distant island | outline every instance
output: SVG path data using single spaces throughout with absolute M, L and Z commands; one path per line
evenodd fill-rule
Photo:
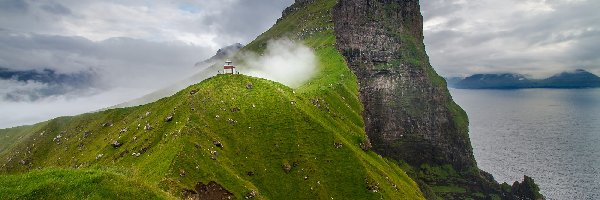
M 529 78 L 525 75 L 512 73 L 492 74 L 475 74 L 465 78 L 457 77 L 452 77 L 446 78 L 449 87 L 461 89 L 511 89 L 534 88 L 593 88 L 600 87 L 600 77 L 585 70 L 579 69 L 577 70 L 564 72 L 557 74 L 545 79 L 535 79 Z

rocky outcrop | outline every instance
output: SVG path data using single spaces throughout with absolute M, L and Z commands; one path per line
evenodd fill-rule
M 429 62 L 423 42 L 423 22 L 418 0 L 340 0 L 333 10 L 333 21 L 335 26 L 336 46 L 345 58 L 349 67 L 358 78 L 360 98 L 364 106 L 363 118 L 365 123 L 365 130 L 371 142 L 373 150 L 383 156 L 406 162 L 416 170 L 414 177 L 425 193 L 432 193 L 428 186 L 458 186 L 467 192 L 432 194 L 428 198 L 437 199 L 436 194 L 445 199 L 489 198 L 500 196 L 504 199 L 520 198 L 525 199 L 537 199 L 541 197 L 532 180 L 526 179 L 523 184 L 515 183 L 510 191 L 502 189 L 490 174 L 478 169 L 473 154 L 468 133 L 468 120 L 465 112 L 454 103 L 448 91 L 445 80 L 436 74 Z M 451 178 L 433 172 L 441 170 L 458 174 Z M 428 174 L 429 165 L 437 169 Z M 478 196 L 484 193 L 488 196 Z M 451 169 L 445 168 L 449 164 Z
M 358 78 L 360 87 L 360 96 L 365 108 L 363 116 L 365 123 L 365 129 L 373 145 L 373 150 L 383 155 L 407 162 L 417 166 L 424 163 L 433 164 L 452 164 L 456 169 L 467 170 L 476 166 L 467 130 L 466 114 L 452 101 L 443 79 L 436 74 L 430 65 L 423 45 L 422 19 L 418 0 L 341 0 L 333 10 L 337 48 L 345 57 L 349 66 Z
M 245 46 L 239 43 L 236 43 L 219 49 L 215 55 L 208 59 L 200 62 L 198 62 L 194 65 L 197 67 L 201 67 L 204 66 L 204 67 L 212 65 L 216 63 L 219 63 L 231 56 L 235 55 L 238 52 Z

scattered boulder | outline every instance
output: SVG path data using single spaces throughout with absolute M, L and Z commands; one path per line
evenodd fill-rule
M 334 146 L 337 150 L 338 149 L 343 147 L 343 144 L 342 143 L 334 142 Z
M 197 93 L 198 91 L 199 90 L 195 89 L 190 91 L 190 95 L 193 95 Z
M 165 122 L 171 122 L 173 119 L 174 118 L 173 115 L 169 115 L 165 118 Z
M 61 143 L 62 135 L 60 134 L 58 135 L 57 136 L 53 138 L 53 141 L 57 143 L 58 144 L 60 144 Z
M 111 143 L 111 144 L 114 148 L 118 148 L 118 147 L 122 146 L 122 143 L 118 142 L 117 140 L 113 140 Z
M 255 190 L 251 190 L 248 194 L 246 194 L 244 198 L 247 199 L 251 199 L 257 196 L 257 192 Z
M 100 125 L 103 127 L 109 127 L 113 126 L 113 124 L 109 122 L 107 122 Z
M 96 160 L 97 160 L 103 157 L 103 154 L 99 154 L 96 156 Z
M 232 119 L 228 119 L 228 123 L 232 125 L 234 125 L 238 122 L 237 121 Z
M 142 154 L 138 152 L 137 152 L 136 153 L 132 153 L 132 156 L 138 157 Z
M 144 126 L 144 130 L 152 130 L 153 127 L 148 123 Z
M 126 128 L 122 128 L 120 131 L 120 133 L 123 133 L 128 131 L 128 128 L 124 127 Z
M 365 151 L 369 151 L 372 147 L 372 145 L 368 137 L 364 139 L 360 144 L 361 149 Z
M 213 141 L 213 143 L 216 147 L 223 148 L 223 146 L 221 142 L 219 141 Z
M 182 177 L 186 175 L 186 173 L 184 169 L 180 169 L 180 171 L 179 175 Z
M 91 132 L 89 131 L 87 131 L 83 133 L 83 137 L 84 139 L 90 136 L 88 135 L 91 135 Z
M 246 88 L 250 90 L 253 89 L 253 84 L 251 83 L 247 83 L 246 86 Z
M 292 167 L 289 163 L 284 163 L 282 166 L 283 170 L 287 173 L 289 173 L 291 171 Z
M 239 108 L 235 107 L 236 108 L 232 108 L 231 111 L 231 112 L 236 113 L 234 112 L 238 112 L 241 110 Z
M 218 152 L 216 151 L 212 151 L 211 149 L 210 154 L 211 154 L 210 157 L 212 160 L 216 160 L 218 155 Z
M 145 116 L 149 116 L 151 113 L 152 112 L 148 111 L 145 113 Z
M 366 185 L 366 189 L 372 192 L 378 192 L 379 188 L 379 184 L 374 180 L 373 179 L 365 178 Z
M 22 165 L 28 165 L 30 163 L 29 160 L 21 160 L 20 163 Z

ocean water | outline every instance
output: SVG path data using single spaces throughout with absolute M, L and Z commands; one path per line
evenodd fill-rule
M 455 101 L 468 113 L 470 121 L 470 135 L 476 159 L 480 168 L 493 174 L 497 181 L 511 184 L 515 181 L 521 181 L 524 174 L 533 177 L 540 187 L 542 193 L 549 199 L 600 199 L 600 89 L 533 89 L 511 90 L 476 90 L 450 89 L 451 93 Z

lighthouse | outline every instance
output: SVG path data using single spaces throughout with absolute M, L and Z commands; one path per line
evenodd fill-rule
M 224 69 L 224 74 L 235 74 L 235 67 L 236 66 L 232 65 L 232 61 L 228 60 L 225 62 Z

